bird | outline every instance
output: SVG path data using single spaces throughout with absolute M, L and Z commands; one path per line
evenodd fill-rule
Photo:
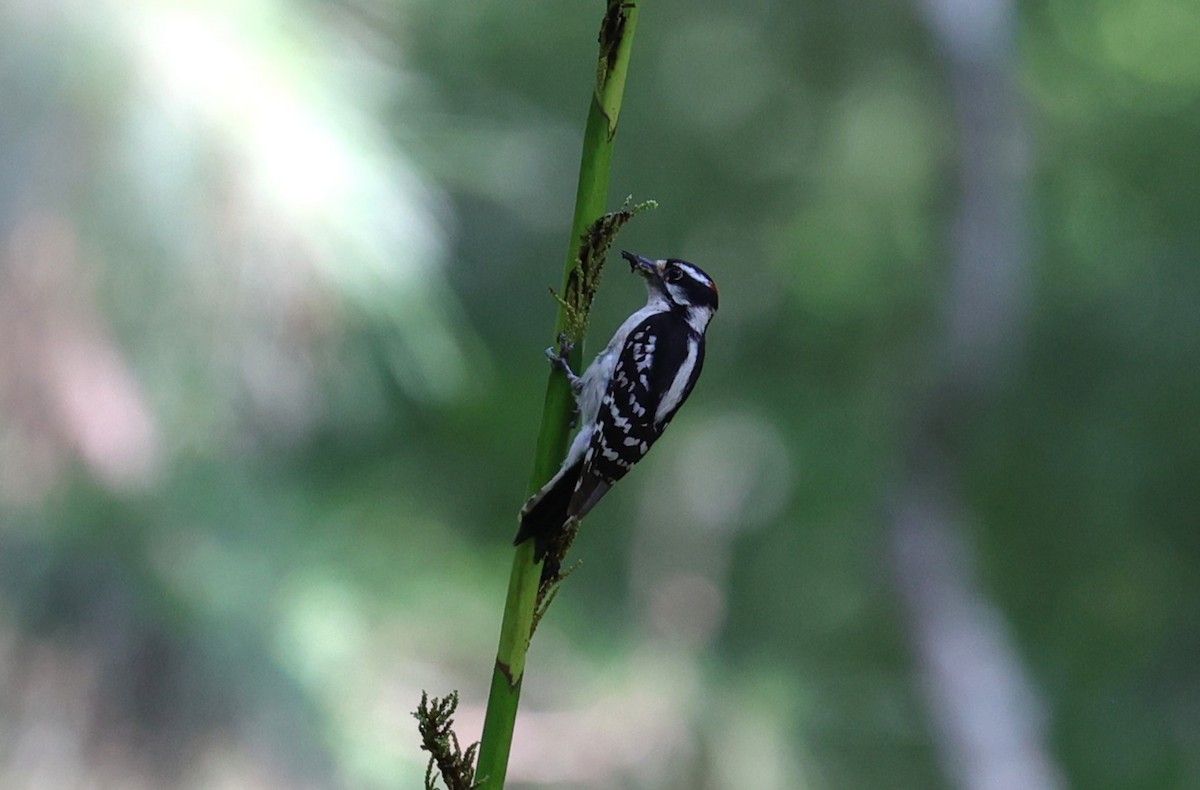
M 622 323 L 610 341 L 581 375 L 574 374 L 567 359 L 569 348 L 545 349 L 552 363 L 561 367 L 569 379 L 578 409 L 579 429 L 558 472 L 523 505 L 514 545 L 533 539 L 535 561 L 543 561 L 554 538 L 562 533 L 570 520 L 578 521 L 645 456 L 691 393 L 703 367 L 707 327 L 718 309 L 718 289 L 713 279 L 696 265 L 676 258 L 652 260 L 624 250 L 620 254 L 645 281 L 648 301 Z M 542 571 L 543 581 L 557 575 L 557 562 L 547 562 Z

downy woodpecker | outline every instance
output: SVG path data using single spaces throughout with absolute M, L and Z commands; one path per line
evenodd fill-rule
M 689 396 L 703 366 L 706 329 L 718 306 L 718 291 L 712 279 L 696 265 L 677 259 L 651 260 L 622 251 L 632 270 L 645 278 L 648 294 L 646 305 L 628 317 L 581 377 L 573 374 L 562 351 L 547 349 L 548 357 L 563 368 L 571 382 L 579 412 L 579 430 L 559 471 L 523 506 L 514 545 L 531 538 L 535 541 L 535 558 L 542 561 L 553 538 L 562 531 L 569 520 L 582 518 L 648 451 Z M 558 573 L 556 568 L 543 568 L 543 579 Z

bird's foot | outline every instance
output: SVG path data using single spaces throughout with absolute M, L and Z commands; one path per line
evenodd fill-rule
M 552 364 L 563 371 L 576 394 L 581 390 L 582 380 L 570 366 L 569 356 L 575 346 L 565 333 L 559 335 L 559 347 L 547 347 L 544 352 Z

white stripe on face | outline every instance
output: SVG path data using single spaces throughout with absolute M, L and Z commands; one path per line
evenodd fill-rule
M 711 288 L 714 284 L 711 278 L 691 264 L 684 262 L 678 262 L 676 265 L 690 275 L 695 280 Z

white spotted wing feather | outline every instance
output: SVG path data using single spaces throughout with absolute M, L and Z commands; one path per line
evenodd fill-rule
M 684 319 L 671 313 L 660 313 L 646 318 L 628 333 L 597 413 L 580 475 L 568 512 L 573 516 L 584 516 L 618 479 L 624 476 L 645 455 L 690 393 L 703 363 L 703 335 L 680 326 Z

